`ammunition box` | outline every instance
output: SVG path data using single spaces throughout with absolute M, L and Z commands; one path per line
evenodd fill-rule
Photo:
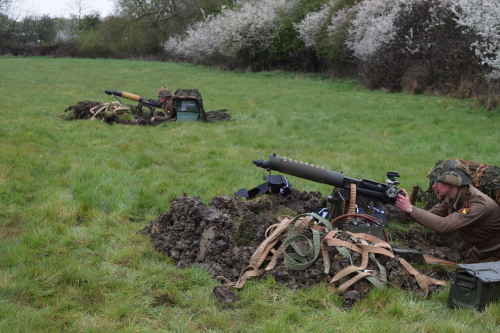
M 194 99 L 193 100 L 185 99 L 179 100 L 174 100 L 174 106 L 177 116 L 177 121 L 199 121 L 200 110 L 198 101 Z
M 422 264 L 425 262 L 424 258 L 422 253 L 416 250 L 403 248 L 396 246 L 392 245 L 392 249 L 394 254 L 410 262 Z
M 451 274 L 451 283 L 448 304 L 451 307 L 456 307 L 475 308 L 480 311 L 484 310 L 485 306 L 490 303 L 500 300 L 500 261 L 494 262 L 471 264 L 457 264 L 456 271 Z

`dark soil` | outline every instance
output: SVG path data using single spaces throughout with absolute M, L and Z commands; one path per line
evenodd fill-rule
M 206 121 L 207 123 L 223 121 L 227 121 L 231 120 L 231 116 L 227 113 L 229 111 L 226 109 L 221 109 L 223 110 L 210 111 L 206 111 Z
M 162 214 L 146 228 L 141 230 L 142 234 L 149 236 L 155 249 L 170 257 L 181 267 L 196 265 L 206 268 L 213 277 L 225 281 L 236 282 L 255 250 L 265 239 L 265 232 L 268 227 L 279 222 L 277 216 L 286 215 L 291 217 L 327 206 L 325 199 L 319 192 L 301 192 L 293 189 L 288 195 L 263 195 L 251 200 L 245 200 L 240 197 L 215 197 L 207 205 L 197 197 L 184 196 L 175 198 L 171 201 L 171 209 Z M 460 261 L 466 250 L 456 237 L 448 235 L 442 235 L 419 228 L 413 228 L 417 223 L 411 223 L 403 232 L 391 231 L 390 235 L 401 246 L 417 249 L 423 253 L 449 260 Z M 328 283 L 336 272 L 352 263 L 331 249 L 331 258 L 335 257 L 329 274 L 324 273 L 323 260 L 321 254 L 310 268 L 302 270 L 292 270 L 285 267 L 282 256 L 274 268 L 263 275 L 272 275 L 278 283 L 285 284 L 293 289 L 323 283 Z M 376 255 L 379 262 L 385 266 L 390 284 L 406 290 L 420 290 L 413 277 L 404 272 L 398 261 L 382 255 Z M 344 306 L 348 308 L 367 293 L 372 287 L 371 283 L 363 278 L 352 286 L 344 294 Z M 419 272 L 438 279 L 447 279 L 448 270 L 439 265 L 420 265 Z M 386 207 L 389 221 L 398 221 L 405 218 L 396 208 Z M 352 252 L 354 264 L 358 266 L 361 260 L 357 253 Z M 218 289 L 214 291 L 214 297 L 221 297 L 222 291 Z M 378 271 L 374 264 L 370 264 L 367 269 Z M 440 288 L 431 286 L 431 292 Z M 227 295 L 222 298 L 227 299 Z
M 76 104 L 72 106 L 70 106 L 64 110 L 65 113 L 68 112 L 73 114 L 74 119 L 88 119 L 92 117 L 92 114 L 90 113 L 90 109 L 97 106 L 102 104 L 102 102 L 94 101 L 90 101 L 86 100 L 88 101 L 81 101 Z

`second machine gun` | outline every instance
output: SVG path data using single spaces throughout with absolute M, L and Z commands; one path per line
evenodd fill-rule
M 142 113 L 142 108 L 143 106 L 148 108 L 152 113 L 154 112 L 155 108 L 162 108 L 162 103 L 156 100 L 151 99 L 147 99 L 141 96 L 131 93 L 125 91 L 115 90 L 105 90 L 105 94 L 112 95 L 121 97 L 138 102 L 138 108 Z
M 338 218 L 349 215 L 348 222 L 351 226 L 357 226 L 359 225 L 379 227 L 387 224 L 384 211 L 380 208 L 380 204 L 394 204 L 397 196 L 400 192 L 396 186 L 400 184 L 395 178 L 400 176 L 397 172 L 388 172 L 386 183 L 381 183 L 366 179 L 360 180 L 347 177 L 341 172 L 337 172 L 329 170 L 321 166 L 307 163 L 271 154 L 268 161 L 260 160 L 253 160 L 254 164 L 269 171 L 273 170 L 315 182 L 335 186 L 331 195 L 327 197 L 328 205 L 327 209 L 328 213 L 326 217 L 330 220 L 334 221 Z M 355 217 L 363 216 L 374 216 L 367 222 Z M 348 202 L 351 207 L 347 210 Z M 371 233 L 369 230 L 365 232 Z

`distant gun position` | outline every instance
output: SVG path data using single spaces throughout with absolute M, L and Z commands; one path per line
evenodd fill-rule
M 254 160 L 253 163 L 257 166 L 268 170 L 272 170 L 285 173 L 290 175 L 320 183 L 329 185 L 349 191 L 351 188 L 351 184 L 355 184 L 357 195 L 361 196 L 367 199 L 386 204 L 394 204 L 397 196 L 400 192 L 396 186 L 400 184 L 395 178 L 401 176 L 396 172 L 387 172 L 387 179 L 385 184 L 366 179 L 360 180 L 347 177 L 342 173 L 329 170 L 321 166 L 307 163 L 300 161 L 278 156 L 272 153 L 268 161 L 260 160 Z
M 118 90 L 114 89 L 116 90 L 105 90 L 105 94 L 112 95 L 121 97 L 138 102 L 139 104 L 139 108 L 142 108 L 143 106 L 148 107 L 148 108 L 153 111 L 155 107 L 156 108 L 162 108 L 162 103 L 156 100 L 151 99 L 147 99 L 138 95 L 131 93 L 123 91 Z

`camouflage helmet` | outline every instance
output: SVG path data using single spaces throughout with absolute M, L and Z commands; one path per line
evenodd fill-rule
M 166 87 L 162 87 L 158 89 L 158 97 L 171 97 L 172 95 L 171 90 L 168 88 Z
M 459 161 L 455 160 L 439 160 L 431 169 L 428 175 L 432 183 L 437 181 L 441 183 L 456 186 L 461 186 L 470 184 L 472 181 L 470 176 L 463 165 Z

